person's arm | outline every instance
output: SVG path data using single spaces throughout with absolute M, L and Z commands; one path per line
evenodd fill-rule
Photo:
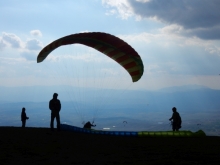
M 168 120 L 172 120 L 174 116 L 174 113 L 171 118 Z
M 22 114 L 25 115 L 23 117 L 26 121 L 28 118 L 26 114 L 26 113 Z
M 59 99 L 59 112 L 61 109 L 61 104 Z
M 49 109 L 52 110 L 52 101 L 50 99 L 49 105 Z

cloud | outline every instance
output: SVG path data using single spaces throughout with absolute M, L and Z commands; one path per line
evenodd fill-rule
M 15 51 L 15 52 L 19 53 L 21 57 L 25 58 L 27 60 L 36 60 L 36 55 L 38 50 L 42 49 L 43 45 L 39 40 L 35 39 L 30 39 L 26 41 L 26 43 L 21 40 L 17 35 L 10 33 L 3 32 L 2 35 L 2 37 L 0 37 L 0 50 L 4 48 L 9 48 L 8 51 L 13 51 L 13 49 L 20 49 Z
M 117 14 L 123 19 L 127 19 L 129 17 L 133 15 L 132 7 L 131 7 L 129 2 L 126 0 L 102 0 L 103 5 L 108 8 L 108 10 L 106 14 L 108 15 Z
M 144 18 L 144 17 L 148 18 L 149 17 L 155 17 L 159 20 L 160 20 L 169 24 L 174 24 L 172 23 L 178 24 L 182 26 L 187 29 L 212 27 L 220 25 L 219 20 L 220 16 L 219 7 L 220 3 L 219 0 L 203 0 L 202 4 L 200 0 L 178 0 L 180 1 L 172 0 L 152 0 L 144 3 L 137 2 L 139 1 L 128 0 L 129 4 L 131 5 L 133 10 L 135 14 L 139 15 Z
M 30 31 L 30 33 L 31 35 L 41 37 L 42 35 L 41 31 L 39 30 L 34 30 Z
M 36 60 L 37 56 L 37 53 L 33 51 L 25 51 L 20 54 L 20 55 L 25 58 L 25 59 L 29 61 L 33 61 Z
M 80 31 L 80 33 L 87 33 L 91 31 L 88 30 L 83 30 L 85 31 Z
M 182 33 L 182 29 L 177 26 L 173 26 L 169 25 L 172 27 L 166 27 L 161 29 L 155 34 L 145 32 L 140 34 L 120 35 L 120 38 L 130 44 L 138 53 L 141 57 L 145 66 L 144 71 L 147 75 L 162 75 L 166 74 L 175 75 L 215 75 L 219 69 L 220 51 L 219 41 L 213 40 L 206 41 L 196 37 L 190 37 L 180 36 L 177 34 Z M 174 31 L 176 33 L 171 33 Z
M 22 41 L 17 35 L 10 33 L 3 32 L 2 35 L 2 37 L 0 37 L 0 50 L 5 48 L 9 48 L 5 51 L 7 52 L 11 52 L 7 54 L 7 57 L 12 57 L 15 59 L 19 59 L 18 55 L 23 58 L 20 58 L 26 61 L 31 61 L 36 60 L 37 56 L 37 52 L 38 53 L 41 48 L 42 50 L 43 45 L 39 40 L 35 39 L 30 39 L 25 42 Z M 15 51 L 14 51 L 15 49 L 20 49 Z
M 22 48 L 23 43 L 22 42 L 20 38 L 14 34 L 10 33 L 7 33 L 3 32 L 2 37 L 2 39 L 3 41 L 8 43 L 11 47 L 16 48 Z
M 145 18 L 149 19 L 153 19 L 164 23 L 168 25 L 174 25 L 172 24 L 178 25 L 185 30 L 186 35 L 196 36 L 203 39 L 220 39 L 220 21 L 219 23 L 220 17 L 220 10 L 219 12 L 220 0 L 203 0 L 201 4 L 201 0 L 169 0 L 163 1 L 165 0 L 135 0 L 137 1 L 131 0 L 125 0 L 117 1 L 103 0 L 103 4 L 105 4 L 109 8 L 111 8 L 107 11 L 115 11 L 111 13 L 118 14 L 121 18 L 126 19 L 129 17 L 134 16 L 139 19 L 143 19 Z
M 34 50 L 38 50 L 42 48 L 43 47 L 41 42 L 40 41 L 35 39 L 31 39 L 27 40 L 27 42 L 26 43 L 21 40 L 17 35 L 10 33 L 3 32 L 2 35 L 2 37 L 0 39 L 0 49 L 7 47 L 18 48 L 23 49 Z
M 214 26 L 216 27 L 204 28 L 199 28 L 190 30 L 187 34 L 187 35 L 191 36 L 189 35 L 194 35 L 200 37 L 201 39 L 210 40 L 219 40 L 220 38 L 220 26 Z
M 204 51 L 198 54 L 201 54 L 212 55 L 220 57 L 220 50 L 219 41 L 215 40 L 206 40 L 196 37 L 189 36 L 190 31 L 185 31 L 181 26 L 172 24 L 174 25 L 172 25 L 166 26 L 162 28 L 155 30 L 155 33 L 151 33 L 143 32 L 138 34 L 120 35 L 116 35 L 134 47 L 139 49 L 140 52 L 141 48 L 143 50 L 143 54 L 146 54 L 145 50 L 152 50 L 155 46 L 159 47 L 154 50 L 155 51 L 159 51 L 159 49 L 164 49 L 168 50 L 169 49 L 173 51 L 180 49 L 184 52 L 186 52 L 190 49 L 197 49 L 202 51 Z M 181 49 L 185 48 L 185 50 Z
M 25 61 L 24 60 L 23 58 L 12 58 L 4 57 L 0 57 L 0 60 L 3 67 L 4 64 L 8 65 L 12 65 L 17 64 Z M 8 67 L 7 70 L 9 69 Z
M 0 38 L 0 50 L 6 47 L 7 46 L 5 42 Z
M 29 50 L 39 50 L 43 48 L 41 47 L 43 47 L 41 42 L 35 39 L 30 39 L 32 40 L 28 40 L 26 43 L 26 46 L 25 47 Z

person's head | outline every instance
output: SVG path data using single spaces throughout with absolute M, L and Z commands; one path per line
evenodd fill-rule
M 176 107 L 173 107 L 172 110 L 174 112 L 178 111 L 177 110 Z
M 22 111 L 23 112 L 25 112 L 25 108 L 23 106 Z
M 56 99 L 58 96 L 57 92 L 56 94 L 55 92 L 53 95 L 53 99 L 54 97 Z

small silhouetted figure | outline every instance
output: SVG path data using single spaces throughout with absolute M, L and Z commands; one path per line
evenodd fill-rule
M 22 128 L 25 128 L 26 123 L 26 119 L 27 120 L 30 118 L 26 116 L 25 108 L 23 106 L 21 114 Z
M 86 124 L 85 123 L 83 128 L 91 129 L 91 127 L 93 127 L 97 126 L 92 124 L 88 121 Z
M 173 107 L 172 109 L 173 113 L 172 117 L 169 119 L 170 121 L 173 120 L 172 123 L 172 127 L 173 131 L 180 131 L 178 130 L 182 127 L 181 126 L 182 121 L 180 116 L 178 112 L 177 111 L 176 107 Z
M 50 127 L 53 132 L 54 128 L 54 119 L 56 118 L 57 125 L 57 129 L 59 132 L 60 128 L 60 117 L 59 113 L 61 109 L 61 104 L 59 99 L 57 99 L 58 95 L 59 94 L 55 93 L 53 95 L 53 99 L 50 100 L 49 104 L 49 108 L 51 111 L 51 118 Z

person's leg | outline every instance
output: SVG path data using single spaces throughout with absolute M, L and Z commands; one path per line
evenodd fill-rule
M 54 128 L 54 120 L 55 116 L 52 112 L 51 114 L 51 118 L 50 127 L 52 131 Z
M 59 113 L 57 114 L 56 115 L 57 126 L 57 130 L 60 131 L 60 117 Z
M 173 131 L 176 131 L 176 123 L 174 121 L 172 127 Z
M 26 120 L 22 120 L 22 128 L 25 128 Z
M 175 131 L 179 131 L 177 124 L 175 127 Z

